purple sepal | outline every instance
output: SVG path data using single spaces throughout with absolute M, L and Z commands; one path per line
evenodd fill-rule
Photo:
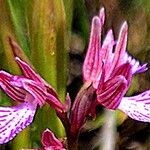
M 75 135 L 76 135 L 80 132 L 79 131 L 84 124 L 87 116 L 89 116 L 89 114 L 91 110 L 91 106 L 93 106 L 93 101 L 94 103 L 96 96 L 95 98 L 95 93 L 93 92 L 96 90 L 92 87 L 91 83 L 85 83 L 77 95 L 75 99 L 75 101 L 71 110 L 70 121 L 71 126 L 70 129 L 70 134 Z M 93 109 L 95 109 L 94 107 Z
M 33 121 L 33 117 L 34 117 L 37 105 L 27 102 L 25 102 L 17 106 L 5 107 L 0 107 L 0 144 L 2 144 L 6 143 L 11 140 L 20 132 L 25 128 Z M 29 99 L 31 99 L 33 98 L 30 94 L 29 97 L 28 95 Z
M 108 72 L 105 74 L 109 74 L 106 76 L 108 76 L 107 78 L 109 78 L 109 76 L 117 67 L 124 63 L 123 61 L 125 52 L 126 51 L 127 41 L 127 35 L 128 27 L 127 22 L 124 22 L 122 25 L 120 30 L 118 39 L 116 44 L 115 49 L 112 60 L 112 64 L 109 66 L 110 68 Z
M 146 122 L 150 122 L 150 90 L 149 90 L 147 91 L 146 91 L 136 96 L 130 97 L 123 97 L 120 104 L 119 103 L 118 109 L 119 109 L 129 116 L 130 117 L 135 120 Z
M 55 137 L 54 133 L 48 129 L 46 129 L 42 134 L 42 143 L 44 147 L 44 150 L 50 150 L 48 149 L 53 150 L 65 150 L 64 146 L 62 142 L 63 141 L 61 141 Z
M 41 106 L 45 104 L 45 102 L 48 102 L 58 113 L 65 112 L 66 110 L 65 106 L 61 103 L 55 90 L 31 68 L 28 64 L 21 60 L 17 57 L 16 56 L 16 60 L 19 65 L 21 68 L 24 74 L 24 75 L 27 79 L 23 81 L 22 82 L 25 89 L 34 96 L 37 101 L 37 103 Z M 17 83 L 19 81 L 16 81 L 16 85 Z
M 98 72 L 101 70 L 102 64 L 102 60 L 100 56 L 99 58 L 101 46 L 101 34 L 105 19 L 105 17 L 104 8 L 101 8 L 99 15 L 100 16 L 95 16 L 92 21 L 92 25 L 91 29 L 90 40 L 88 47 L 87 53 L 85 59 L 83 66 L 83 78 L 85 82 L 88 81 L 92 81 L 94 82 L 99 79 L 98 78 L 100 73 Z
M 24 76 L 41 84 L 42 86 L 43 84 L 43 88 L 45 86 L 47 90 L 47 92 L 58 98 L 57 92 L 56 92 L 54 88 L 47 83 L 41 76 L 40 78 L 40 75 L 35 72 L 29 65 L 20 59 L 21 58 L 16 57 L 16 61 L 22 70 L 24 74 Z
M 98 103 L 109 109 L 116 109 L 120 103 L 122 98 L 126 92 L 130 84 L 131 79 L 132 75 L 131 70 L 131 65 L 128 63 L 124 64 L 123 64 L 115 69 L 113 73 L 111 74 L 110 79 L 105 82 L 104 81 L 104 75 L 103 75 L 100 83 L 99 84 L 98 88 L 96 92 L 97 96 L 97 99 Z
M 57 113 L 62 113 L 67 111 L 65 107 L 57 98 L 50 94 L 47 94 L 47 97 L 46 102 L 50 104 L 53 109 L 56 110 Z
M 100 43 L 101 41 L 100 42 L 101 36 L 101 25 L 100 20 L 97 16 L 95 17 L 94 17 L 92 21 L 92 25 L 90 39 L 89 45 L 85 59 L 83 66 L 83 75 L 84 81 L 92 81 L 96 79 L 94 78 L 96 78 L 98 74 L 97 74 L 98 72 L 97 71 L 100 66 L 101 68 L 101 61 L 99 57 L 99 51 L 101 47 Z

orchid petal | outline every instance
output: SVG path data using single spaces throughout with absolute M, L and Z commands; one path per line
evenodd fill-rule
M 37 103 L 41 106 L 46 103 L 45 102 L 47 96 L 46 93 L 47 95 L 46 87 L 44 87 L 39 83 L 34 81 L 27 78 L 22 77 L 18 76 L 13 76 L 12 80 L 10 82 L 11 85 L 15 87 L 22 88 L 27 91 L 26 92 L 27 94 L 27 92 L 29 93 L 34 97 L 36 101 L 34 102 Z
M 67 111 L 65 106 L 58 100 L 60 99 L 58 99 L 52 95 L 51 94 L 47 94 L 47 97 L 46 102 L 50 104 L 52 107 L 53 108 L 55 109 L 57 113 L 67 112 L 65 111 Z
M 25 76 L 26 77 L 38 82 L 42 83 L 43 81 L 43 79 L 36 73 L 35 72 L 29 65 L 20 59 L 21 58 L 16 57 L 16 59 L 15 57 L 16 61 L 21 68 Z
M 105 17 L 104 8 L 101 8 L 99 15 L 99 17 L 97 16 L 94 17 L 92 21 L 92 25 L 91 30 L 90 40 L 87 52 L 83 66 L 83 75 L 84 81 L 92 81 L 96 82 L 96 79 L 99 80 L 101 72 L 102 62 L 102 57 L 100 57 L 101 41 L 101 36 L 102 28 L 104 24 Z M 96 84 L 92 85 L 96 88 L 97 85 Z
M 134 58 L 126 52 L 125 55 L 124 59 L 125 61 L 130 63 L 132 66 L 132 74 L 135 74 L 145 72 L 148 68 L 147 69 L 147 64 L 145 64 L 141 65 L 139 61 Z
M 42 85 L 38 82 L 36 82 L 27 78 L 25 78 L 18 76 L 14 76 L 12 81 L 10 82 L 12 86 L 17 86 L 15 87 L 21 88 L 21 87 L 26 90 L 26 92 L 30 93 L 34 98 L 34 103 L 36 103 L 41 106 L 42 106 L 47 102 L 56 110 L 58 111 L 56 112 L 60 112 L 65 111 L 65 107 L 63 105 L 59 100 L 59 99 L 52 94 L 48 93 L 46 87 Z
M 111 64 L 112 66 L 112 52 L 114 44 L 114 39 L 112 30 L 109 30 L 104 40 L 102 47 L 100 51 L 100 56 L 98 57 L 102 58 L 100 59 L 104 61 L 104 66 L 105 72 L 108 72 L 110 69 Z M 105 78 L 108 79 L 108 78 L 107 74 L 108 75 L 107 73 Z M 101 67 L 100 69 L 102 69 Z
M 127 81 L 127 87 L 129 87 L 132 77 L 132 67 L 130 63 L 126 63 L 124 64 L 123 64 L 116 68 L 113 72 L 110 78 L 114 78 L 113 77 L 121 75 L 124 76 Z
M 79 92 L 75 99 L 75 103 L 74 101 L 71 111 L 70 120 L 71 124 L 71 128 L 70 130 L 71 134 L 75 134 L 78 133 L 81 128 L 85 122 L 86 118 L 89 114 L 90 112 L 91 114 L 91 106 L 92 106 L 95 99 L 95 95 L 94 92 L 95 90 L 91 84 L 92 83 L 88 84 L 90 83 L 85 83 L 84 85 Z M 94 107 L 93 109 L 95 109 Z
M 0 71 L 0 87 L 4 90 L 6 94 L 10 96 L 13 100 L 21 102 L 23 102 L 25 98 L 26 91 L 24 89 L 16 87 L 17 86 L 13 86 L 10 82 L 13 80 L 14 76 L 4 71 Z
M 52 146 L 62 148 L 63 146 L 62 142 L 56 138 L 53 132 L 48 129 L 46 129 L 42 134 L 42 142 L 43 146 L 47 147 L 51 146 L 50 147 Z
M 120 103 L 121 100 L 127 89 L 127 81 L 124 77 L 124 76 L 119 75 L 121 76 L 117 76 L 109 80 L 104 83 L 103 90 L 99 93 L 97 90 L 97 99 L 98 103 L 109 109 L 116 109 Z
M 22 80 L 23 85 L 24 89 L 30 93 L 35 99 L 35 103 L 37 103 L 41 106 L 42 106 L 47 102 L 58 112 L 60 112 L 65 111 L 65 107 L 63 105 L 59 100 L 59 99 L 51 94 L 47 93 L 46 89 L 41 85 L 36 82 L 35 82 L 31 80 L 25 79 L 27 80 Z
M 146 122 L 150 122 L 150 90 L 146 91 L 136 96 L 130 97 L 124 97 L 121 101 L 120 105 L 118 106 L 118 110 L 119 109 L 129 116 L 130 117 L 135 120 Z
M 17 106 L 5 107 L 0 107 L 0 144 L 3 144 L 11 140 L 20 132 L 30 124 L 33 120 L 33 118 L 35 114 L 36 109 L 36 105 L 30 104 L 32 103 L 25 102 Z
M 25 76 L 26 77 L 40 83 L 41 84 L 46 87 L 48 92 L 52 94 L 56 97 L 58 98 L 57 94 L 54 88 L 48 84 L 45 80 L 40 77 L 40 75 L 39 75 L 26 63 L 20 59 L 21 58 L 16 57 L 16 61 L 22 70 Z
M 103 27 L 105 19 L 105 11 L 103 6 L 100 10 L 99 15 L 100 20 L 101 24 L 101 29 Z
M 127 22 L 124 22 L 121 28 L 117 43 L 116 44 L 114 55 L 113 62 L 112 61 L 112 66 L 111 66 L 109 74 L 111 74 L 112 71 L 121 64 L 123 63 L 125 53 L 127 44 L 127 33 L 128 27 Z
M 43 86 L 42 86 L 39 84 L 31 80 L 22 80 L 23 85 L 24 89 L 30 93 L 35 99 L 35 101 L 34 99 L 35 103 L 39 104 L 41 106 L 45 104 L 47 96 L 47 93 Z
M 85 59 L 83 66 L 83 77 L 85 81 L 93 81 L 93 80 L 97 74 L 97 70 L 100 66 L 98 65 L 100 64 L 99 61 L 100 61 L 99 59 L 99 55 L 101 35 L 101 25 L 100 20 L 97 16 L 93 18 L 92 23 L 91 33 L 90 37 L 90 41 L 89 45 Z

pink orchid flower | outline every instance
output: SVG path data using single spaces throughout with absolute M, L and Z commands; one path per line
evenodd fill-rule
M 90 40 L 88 48 L 83 67 L 83 76 L 84 82 L 91 82 L 93 87 L 96 91 L 96 100 L 94 106 L 101 104 L 106 108 L 116 110 L 114 109 L 119 109 L 125 113 L 133 119 L 140 121 L 146 122 L 150 122 L 150 89 L 136 96 L 130 97 L 123 97 L 129 88 L 133 75 L 139 73 L 144 72 L 148 69 L 146 64 L 141 65 L 139 61 L 133 58 L 126 52 L 127 40 L 128 27 L 127 22 L 124 22 L 121 27 L 117 41 L 114 40 L 113 31 L 110 29 L 102 42 L 101 34 L 103 29 L 105 17 L 104 8 L 100 10 L 99 16 L 95 16 L 92 21 Z
M 42 107 L 47 101 L 56 111 L 58 113 L 65 111 L 65 108 L 59 100 L 55 90 L 45 81 L 37 74 L 35 72 L 30 66 L 18 58 L 16 56 L 16 60 L 18 64 L 22 70 L 24 74 L 24 75 L 20 76 L 12 75 L 4 71 L 0 71 L 0 86 L 9 97 L 14 100 L 21 103 L 16 106 L 4 107 L 0 107 L 0 144 L 6 143 L 7 142 L 13 139 L 16 135 L 17 134 L 25 128 L 32 122 L 38 106 Z

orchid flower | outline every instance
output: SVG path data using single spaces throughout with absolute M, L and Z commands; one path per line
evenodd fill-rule
M 140 62 L 131 56 L 126 52 L 128 27 L 127 22 L 124 22 L 121 27 L 117 41 L 114 40 L 113 31 L 110 29 L 106 35 L 106 36 L 102 42 L 101 34 L 103 29 L 105 17 L 104 8 L 100 10 L 99 16 L 95 16 L 92 21 L 92 25 L 91 29 L 90 40 L 87 52 L 83 66 L 83 76 L 84 82 L 91 82 L 92 86 L 96 91 L 96 100 L 94 106 L 101 104 L 106 108 L 116 110 L 114 109 L 119 109 L 125 113 L 133 119 L 140 121 L 146 122 L 150 122 L 150 89 L 136 96 L 132 97 L 124 97 L 125 93 L 126 93 L 130 86 L 131 81 L 134 74 L 145 72 L 148 69 L 146 64 L 141 65 Z
M 17 57 L 16 56 L 16 60 L 23 72 L 25 74 L 21 76 L 12 75 L 4 71 L 0 71 L 0 86 L 9 97 L 14 100 L 21 103 L 16 106 L 12 106 L 0 107 L 0 144 L 6 143 L 7 142 L 14 138 L 17 134 L 25 128 L 32 122 L 38 106 L 42 107 L 47 101 L 56 111 L 58 113 L 65 111 L 65 106 L 61 104 L 61 103 L 58 99 L 58 97 L 56 91 L 45 81 L 37 74 L 35 72 L 30 66 L 21 60 Z

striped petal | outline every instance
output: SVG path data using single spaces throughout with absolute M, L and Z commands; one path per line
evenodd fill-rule
M 76 132 L 77 134 L 85 122 L 86 121 L 86 117 L 90 114 L 89 113 L 91 114 L 91 108 L 95 99 L 95 90 L 91 84 L 92 83 L 85 83 L 78 93 L 73 104 L 70 115 L 70 122 L 71 124 L 70 133 L 76 135 Z M 94 107 L 93 109 L 95 109 Z
M 0 71 L 0 86 L 4 91 L 7 95 L 9 95 L 12 99 L 16 101 L 23 102 L 25 98 L 26 92 L 23 88 L 20 88 L 15 86 L 10 83 L 13 79 L 14 77 L 14 76 L 4 71 Z
M 118 106 L 118 110 L 119 109 L 129 116 L 130 117 L 135 120 L 146 122 L 150 122 L 150 90 L 146 91 L 136 96 L 130 97 L 124 97 L 121 101 L 120 105 Z
M 100 62 L 99 63 L 100 59 L 99 56 L 99 52 L 101 45 L 100 46 L 101 40 L 101 23 L 99 17 L 95 16 L 92 21 L 91 33 L 90 38 L 89 46 L 87 52 L 84 62 L 83 67 L 83 75 L 84 81 L 91 81 L 95 80 L 95 78 L 97 75 L 97 69 L 102 66 L 99 66 Z
M 104 40 L 102 47 L 100 51 L 100 56 L 101 58 L 104 62 L 104 67 L 106 74 L 105 80 L 107 80 L 109 78 L 108 73 L 110 69 L 110 67 L 112 64 L 112 52 L 115 41 L 114 42 L 113 31 L 111 30 L 109 30 Z
M 132 74 L 135 74 L 145 72 L 147 70 L 148 70 L 147 64 L 143 64 L 141 65 L 139 61 L 134 58 L 126 52 L 124 57 L 124 61 L 127 62 L 129 62 L 132 66 Z
M 36 73 L 35 72 L 29 65 L 20 59 L 21 58 L 16 57 L 16 59 L 15 57 L 16 61 L 22 70 L 25 76 L 26 77 L 35 81 L 42 83 L 43 81 L 43 79 Z
M 17 106 L 5 107 L 0 107 L 0 144 L 2 144 L 6 143 L 11 140 L 20 132 L 30 124 L 33 120 L 34 114 L 35 116 L 36 109 L 36 105 L 34 105 L 28 102 L 25 102 Z
M 40 105 L 41 106 L 43 106 L 45 104 L 47 97 L 47 93 L 43 86 L 42 86 L 39 84 L 31 80 L 22 80 L 22 82 L 24 89 L 30 93 L 34 98 L 34 102 Z
M 47 93 L 46 89 L 38 83 L 31 80 L 25 79 L 27 80 L 22 80 L 23 88 L 31 94 L 34 98 L 34 103 L 36 103 L 41 106 L 42 106 L 47 102 L 58 112 L 62 112 L 66 111 L 66 109 L 64 105 L 59 101 L 59 99 L 51 94 Z
M 101 92 L 97 90 L 97 99 L 98 103 L 104 106 L 105 108 L 110 109 L 116 109 L 120 103 L 121 100 L 127 90 L 127 81 L 124 77 L 124 76 L 119 75 L 121 76 L 117 76 L 111 79 L 104 83 L 103 88 L 103 90 Z
M 56 97 L 58 98 L 57 94 L 54 88 L 47 83 L 44 79 L 40 77 L 40 75 L 35 72 L 29 65 L 20 59 L 21 58 L 16 57 L 16 61 L 22 70 L 24 74 L 24 76 L 30 79 L 40 83 L 41 84 L 46 87 L 48 92 L 52 94 Z
M 25 98 L 26 94 L 30 93 L 34 98 L 35 99 L 35 103 L 39 104 L 41 107 L 44 103 L 45 104 L 47 94 L 46 96 L 46 92 L 47 93 L 45 86 L 44 88 L 40 83 L 34 81 L 27 78 L 26 78 L 19 76 L 12 76 L 11 81 L 10 79 L 9 84 L 14 88 L 20 90 L 24 90 L 25 92 L 24 100 L 25 102 Z M 13 93 L 14 95 L 17 93 Z
M 101 24 L 101 27 L 103 27 L 105 19 L 105 11 L 103 6 L 100 10 L 99 15 L 100 20 Z
M 127 22 L 124 22 L 121 28 L 117 43 L 116 44 L 114 55 L 114 56 L 111 68 L 110 69 L 109 73 L 110 75 L 112 71 L 113 73 L 113 70 L 121 64 L 123 63 L 125 51 L 126 51 L 127 41 L 127 35 L 128 27 Z
M 113 77 L 118 76 L 120 75 L 124 76 L 127 81 L 127 86 L 129 87 L 132 77 L 132 67 L 130 63 L 126 63 L 124 64 L 123 64 L 116 68 L 111 75 L 110 79 L 111 78 L 115 78 Z

